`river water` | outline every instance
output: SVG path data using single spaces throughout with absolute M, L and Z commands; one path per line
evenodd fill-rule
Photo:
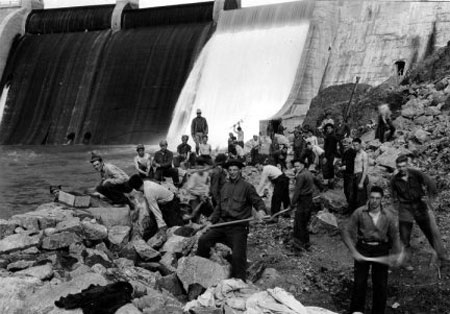
M 8 218 L 15 214 L 27 212 L 36 209 L 40 204 L 52 201 L 52 197 L 49 192 L 49 185 L 62 185 L 65 191 L 83 191 L 88 188 L 93 187 L 99 182 L 99 175 L 92 167 L 90 163 L 90 152 L 94 150 L 101 155 L 106 162 L 110 162 L 120 167 L 130 175 L 134 173 L 133 159 L 136 153 L 134 145 L 120 146 L 84 146 L 75 145 L 71 146 L 0 146 L 0 218 Z

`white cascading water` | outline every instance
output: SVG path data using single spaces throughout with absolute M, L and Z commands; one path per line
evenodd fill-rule
M 242 126 L 246 141 L 259 132 L 259 121 L 272 117 L 284 104 L 292 87 L 300 60 L 309 27 L 308 17 L 312 7 L 309 2 L 293 2 L 283 4 L 226 11 L 220 16 L 216 31 L 199 56 L 183 88 L 174 111 L 172 123 L 168 133 L 169 145 L 174 148 L 179 142 L 182 134 L 190 134 L 190 125 L 197 108 L 201 109 L 209 125 L 209 142 L 214 147 L 225 147 L 227 143 L 228 133 L 232 131 L 232 127 L 238 120 L 243 120 Z
M 8 85 L 6 86 L 5 86 L 0 96 L 0 126 L 2 121 L 2 120 L 5 107 L 7 99 L 7 98 L 9 91 L 9 85 Z

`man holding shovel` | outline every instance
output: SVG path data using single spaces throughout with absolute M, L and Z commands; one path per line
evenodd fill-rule
M 246 277 L 247 251 L 247 237 L 249 229 L 249 219 L 252 215 L 252 206 L 256 209 L 255 220 L 262 220 L 266 213 L 266 208 L 263 201 L 257 193 L 255 188 L 241 177 L 241 170 L 244 165 L 240 162 L 236 160 L 230 160 L 224 165 L 229 174 L 229 180 L 225 183 L 220 192 L 220 199 L 208 221 L 207 226 L 213 225 L 199 238 L 197 254 L 202 257 L 208 258 L 210 253 L 210 248 L 218 242 L 228 245 L 232 250 L 232 271 L 231 276 L 235 278 L 239 278 L 245 281 Z M 227 223 L 227 226 L 213 227 L 216 222 Z
M 368 204 L 357 209 L 351 216 L 348 225 L 343 229 L 342 233 L 344 242 L 351 252 L 354 258 L 354 282 L 350 312 L 353 313 L 365 313 L 365 300 L 369 270 L 372 267 L 373 298 L 372 307 L 372 314 L 384 314 L 387 296 L 387 286 L 389 262 L 389 251 L 392 245 L 395 253 L 401 251 L 400 241 L 397 227 L 393 216 L 382 208 L 381 202 L 384 194 L 382 188 L 374 186 L 371 189 Z M 403 255 L 399 253 L 396 263 L 400 264 Z

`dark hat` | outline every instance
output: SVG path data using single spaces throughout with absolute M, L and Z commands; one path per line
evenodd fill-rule
M 334 124 L 330 123 L 327 123 L 324 127 L 325 131 L 328 127 L 332 127 L 334 130 Z
M 233 159 L 231 160 L 230 160 L 224 164 L 225 169 L 226 168 L 229 168 L 231 166 L 236 166 L 240 169 L 242 169 L 244 166 L 244 164 L 238 160 Z
M 216 165 L 222 165 L 226 162 L 227 158 L 227 156 L 225 154 L 221 153 L 216 156 L 215 161 L 214 161 Z
M 93 162 L 99 161 L 101 162 L 102 161 L 102 157 L 94 152 L 91 152 L 91 156 L 90 163 L 95 163 Z

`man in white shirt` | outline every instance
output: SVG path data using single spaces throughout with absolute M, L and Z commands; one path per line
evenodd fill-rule
M 289 180 L 286 176 L 280 169 L 275 166 L 271 165 L 263 165 L 259 160 L 256 165 L 257 169 L 261 172 L 261 177 L 259 185 L 257 188 L 257 192 L 261 197 L 264 193 L 264 190 L 269 183 L 272 183 L 274 188 L 272 197 L 271 202 L 271 216 L 279 212 L 283 203 L 285 210 L 290 206 L 289 189 Z M 278 222 L 278 217 L 272 221 L 273 222 Z
M 182 225 L 183 223 L 180 211 L 178 199 L 175 194 L 165 187 L 158 184 L 152 181 L 143 181 L 141 177 L 138 174 L 131 176 L 128 182 L 129 187 L 143 193 L 147 203 L 150 212 L 154 215 L 159 229 L 166 229 L 167 226 Z

